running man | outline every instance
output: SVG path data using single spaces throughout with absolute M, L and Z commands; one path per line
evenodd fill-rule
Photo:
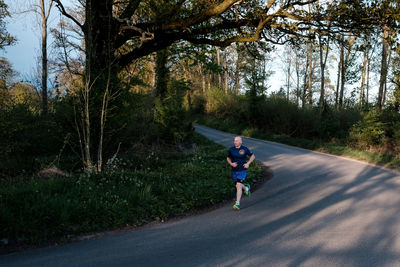
M 254 154 L 246 147 L 242 145 L 242 137 L 238 136 L 234 138 L 234 145 L 229 150 L 227 158 L 227 161 L 232 168 L 232 177 L 237 189 L 236 197 L 236 201 L 233 207 L 236 210 L 240 210 L 240 202 L 242 195 L 242 190 L 248 198 L 250 195 L 250 184 L 244 184 L 249 166 L 255 158 Z M 247 160 L 248 155 L 250 157 L 248 161 Z

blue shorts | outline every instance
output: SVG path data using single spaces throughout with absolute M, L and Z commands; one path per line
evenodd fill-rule
M 245 181 L 247 174 L 247 170 L 243 170 L 241 171 L 232 171 L 232 176 L 233 180 L 235 183 L 236 184 L 238 182 L 243 183 Z

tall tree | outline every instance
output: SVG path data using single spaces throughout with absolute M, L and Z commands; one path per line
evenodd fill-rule
M 39 82 L 37 88 L 41 88 L 41 98 L 42 114 L 47 117 L 48 109 L 48 50 L 48 26 L 49 20 L 54 2 L 53 0 L 30 0 L 18 1 L 15 2 L 16 8 L 15 14 L 25 15 L 28 12 L 32 12 L 38 15 L 41 34 L 41 40 L 40 44 L 41 48 L 41 54 L 40 59 L 41 63 L 40 67 L 38 66 L 37 72 L 40 76 L 40 85 Z
M 291 100 L 290 99 L 290 87 L 292 78 L 291 74 L 292 70 L 293 59 L 292 48 L 289 46 L 285 46 L 285 50 L 284 51 L 285 55 L 284 60 L 284 67 L 285 75 L 286 91 L 287 101 Z
M 382 47 L 381 66 L 379 83 L 379 87 L 377 103 L 377 107 L 381 110 L 384 104 L 384 91 L 386 83 L 388 68 L 388 58 L 390 46 L 390 36 L 389 29 L 388 25 L 384 25 L 382 31 Z
M 348 72 L 349 62 L 352 51 L 353 46 L 357 38 L 355 34 L 350 34 L 349 33 L 348 38 L 344 44 L 342 44 L 341 50 L 341 57 L 340 62 L 341 60 L 340 77 L 340 83 L 339 104 L 339 108 L 343 108 L 344 97 L 345 85 L 348 78 L 347 76 Z M 344 40 L 344 36 L 343 35 L 342 40 Z
M 47 83 L 48 79 L 48 59 L 47 50 L 48 28 L 48 22 L 52 7 L 54 2 L 50 0 L 47 4 L 45 0 L 40 0 L 40 11 L 42 31 L 41 34 L 41 43 L 42 49 L 41 47 L 42 57 L 42 104 L 43 114 L 46 116 L 48 112 L 48 87 Z
M 362 69 L 361 79 L 361 83 L 360 89 L 359 104 L 361 108 L 364 104 L 365 100 L 365 94 L 367 81 L 366 80 L 368 75 L 367 74 L 368 69 L 367 67 L 369 59 L 369 53 L 370 49 L 369 38 L 367 37 L 365 37 L 364 43 L 362 47 L 363 57 Z
M 339 93 L 340 89 L 341 79 L 342 68 L 344 60 L 344 37 L 341 33 L 338 39 L 339 47 L 340 51 L 338 65 L 337 77 L 337 81 L 335 97 L 335 107 L 338 108 L 339 106 Z
M 301 76 L 301 57 L 298 51 L 298 47 L 296 46 L 294 46 L 295 59 L 295 63 L 296 81 L 296 104 L 299 108 L 299 104 L 301 95 L 301 86 L 300 82 Z
M 319 105 L 321 112 L 324 108 L 325 102 L 325 69 L 327 61 L 330 48 L 330 35 L 326 36 L 322 34 L 318 34 L 319 48 L 320 69 L 321 75 L 320 90 L 320 94 Z
M 243 58 L 240 46 L 239 45 L 235 45 L 234 50 L 236 57 L 235 57 L 232 65 L 233 71 L 232 77 L 233 83 L 233 91 L 237 96 L 239 93 L 240 82 L 241 72 L 242 60 Z
M 314 44 L 312 40 L 309 40 L 308 47 L 308 80 L 307 78 L 308 83 L 307 87 L 308 95 L 307 93 L 308 99 L 308 107 L 310 107 L 311 109 L 313 102 L 313 72 L 315 67 L 313 59 Z

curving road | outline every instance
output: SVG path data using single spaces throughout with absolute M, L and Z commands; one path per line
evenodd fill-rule
M 254 151 L 256 158 L 272 168 L 275 176 L 249 198 L 242 201 L 242 208 L 240 212 L 234 212 L 230 203 L 214 211 L 180 220 L 143 228 L 131 232 L 88 241 L 0 256 L 0 266 L 325 266 L 400 266 L 400 176 L 398 172 L 352 160 L 254 139 L 244 138 L 244 144 Z M 225 146 L 232 145 L 233 135 L 225 133 L 201 126 L 196 126 L 196 131 Z

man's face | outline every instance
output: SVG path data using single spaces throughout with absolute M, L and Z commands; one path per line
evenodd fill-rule
M 241 146 L 242 142 L 242 139 L 239 137 L 235 137 L 234 142 L 235 147 L 237 147 L 237 148 Z

